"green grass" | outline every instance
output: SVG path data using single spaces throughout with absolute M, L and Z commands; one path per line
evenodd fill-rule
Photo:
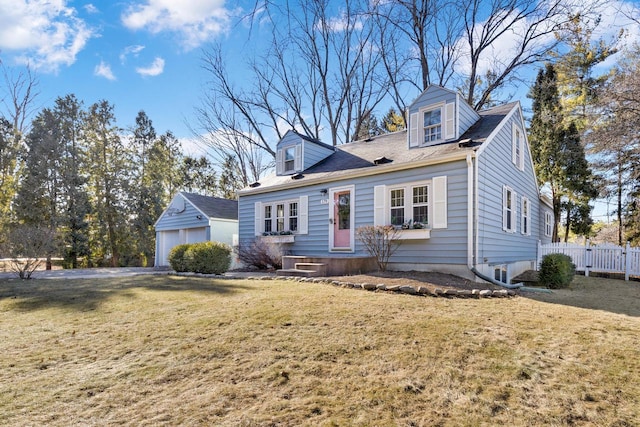
M 640 414 L 640 318 L 621 310 L 583 307 L 560 301 L 542 301 L 526 298 L 468 300 L 421 297 L 338 288 L 329 285 L 283 281 L 217 280 L 179 277 L 145 276 L 127 279 L 0 281 L 0 425 L 228 425 L 232 426 L 297 425 L 453 425 L 637 425 Z M 588 279 L 589 285 L 605 279 Z

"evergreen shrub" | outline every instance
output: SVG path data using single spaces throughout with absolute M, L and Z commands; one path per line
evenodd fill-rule
M 169 254 L 169 261 L 171 268 L 177 272 L 184 272 L 188 271 L 188 267 L 185 260 L 185 251 L 189 248 L 190 244 L 182 244 L 176 246 L 172 248 Z
M 575 274 L 575 267 L 570 256 L 559 253 L 544 255 L 539 272 L 539 282 L 542 284 L 547 286 L 552 289 L 568 288 Z
M 231 250 L 228 245 L 218 242 L 207 241 L 205 242 L 194 243 L 189 245 L 184 253 L 184 260 L 187 267 L 187 271 L 205 274 L 222 274 L 229 270 L 231 262 Z

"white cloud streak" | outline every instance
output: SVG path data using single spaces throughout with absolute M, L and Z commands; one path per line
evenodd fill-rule
M 224 0 L 184 0 L 180 1 L 170 0 L 146 0 L 143 4 L 131 6 L 121 15 L 122 23 L 128 28 L 134 30 L 146 30 L 156 34 L 162 32 L 172 32 L 181 35 L 183 47 L 188 50 L 199 46 L 206 41 L 226 31 L 230 20 L 230 11 L 224 7 Z
M 139 45 L 132 45 L 130 46 L 126 46 L 123 50 L 121 54 L 119 56 L 120 61 L 124 64 L 126 61 L 128 56 L 132 56 L 137 57 L 140 52 L 145 48 L 145 46 Z
M 57 72 L 60 67 L 64 65 L 69 66 L 75 62 L 77 54 L 84 49 L 89 39 L 95 36 L 94 32 L 82 19 L 78 18 L 74 8 L 66 6 L 66 0 L 0 0 L 0 50 L 7 52 L 14 52 L 18 62 L 31 64 L 34 68 L 49 72 Z
M 115 81 L 117 79 L 116 78 L 111 69 L 110 65 L 106 63 L 102 60 L 94 69 L 94 75 L 98 76 L 103 77 L 111 81 Z
M 157 76 L 163 73 L 164 70 L 165 60 L 159 57 L 156 57 L 151 65 L 147 67 L 137 67 L 136 70 L 137 73 L 143 76 Z

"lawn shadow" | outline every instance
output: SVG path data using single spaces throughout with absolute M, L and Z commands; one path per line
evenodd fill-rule
M 115 296 L 129 296 L 135 299 L 133 289 L 143 288 L 155 291 L 178 292 L 186 291 L 230 295 L 249 288 L 241 285 L 234 280 L 172 276 L 164 275 L 139 275 L 130 277 L 117 277 L 93 279 L 21 280 L 0 280 L 0 300 L 13 299 L 13 304 L 9 305 L 9 310 L 30 311 L 54 307 L 61 307 L 81 311 L 89 311 L 97 309 L 103 302 Z
M 540 293 L 522 293 L 523 296 L 539 301 L 595 310 L 599 310 L 636 317 L 640 317 L 640 282 L 605 278 L 576 276 L 569 289 L 563 289 L 553 290 L 552 294 Z

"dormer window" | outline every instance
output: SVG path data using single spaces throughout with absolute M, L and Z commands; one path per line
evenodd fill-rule
M 284 167 L 284 172 L 286 173 L 291 172 L 295 170 L 295 147 L 293 146 L 291 147 L 290 147 L 285 150 Z
M 442 111 L 441 108 L 423 112 L 423 127 L 424 143 L 429 144 L 438 141 L 442 139 Z
M 302 144 L 296 144 L 277 148 L 276 161 L 276 173 L 279 175 L 293 175 L 304 169 L 303 168 Z M 302 178 L 300 176 L 293 179 Z

